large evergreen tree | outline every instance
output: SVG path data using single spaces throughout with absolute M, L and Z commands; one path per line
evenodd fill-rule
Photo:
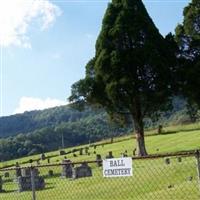
M 142 156 L 147 155 L 144 138 L 144 130 L 143 121 L 144 117 L 151 116 L 161 110 L 168 108 L 171 91 L 171 71 L 173 67 L 171 64 L 174 59 L 167 42 L 161 35 L 148 14 L 141 0 L 112 0 L 108 7 L 104 17 L 101 31 L 96 43 L 96 53 L 94 58 L 86 65 L 86 74 L 85 78 L 75 83 L 72 87 L 72 93 L 69 100 L 74 103 L 80 103 L 85 102 L 100 105 L 106 108 L 109 114 L 121 115 L 126 114 L 130 114 L 134 122 L 137 145 L 137 155 Z

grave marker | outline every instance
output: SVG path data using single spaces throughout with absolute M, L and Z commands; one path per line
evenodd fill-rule
M 85 162 L 81 164 L 81 166 L 74 168 L 73 174 L 73 178 L 76 178 L 74 179 L 79 178 L 88 177 L 92 176 L 92 171 L 91 166 L 90 168 L 86 162 Z

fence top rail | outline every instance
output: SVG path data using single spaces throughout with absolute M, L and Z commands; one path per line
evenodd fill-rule
M 193 150 L 189 151 L 185 151 L 170 153 L 157 154 L 153 154 L 145 156 L 135 156 L 131 158 L 134 160 L 140 160 L 155 159 L 169 157 L 175 157 L 180 156 L 185 157 L 196 156 L 200 156 L 200 150 Z M 102 162 L 103 160 L 103 159 L 101 160 L 97 160 L 81 161 L 77 162 L 59 163 L 50 164 L 40 165 L 32 165 L 32 164 L 29 166 L 16 167 L 0 168 L 0 172 L 8 171 L 12 170 L 21 169 L 29 168 L 33 168 L 37 167 L 38 168 L 51 167 L 62 166 L 71 164 L 76 165 L 84 163 L 92 164 L 93 163 Z

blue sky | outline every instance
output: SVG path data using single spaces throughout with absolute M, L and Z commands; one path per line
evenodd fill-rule
M 104 14 L 109 1 L 83 0 L 62 0 L 46 1 L 45 5 L 37 2 L 39 0 L 14 0 L 21 2 L 18 13 L 14 10 L 9 10 L 14 1 L 8 0 L 8 5 L 0 5 L 5 12 L 1 18 L 2 13 L 0 8 L 0 22 L 5 19 L 0 27 L 1 65 L 1 111 L 0 115 L 9 115 L 22 112 L 26 110 L 41 109 L 52 106 L 65 104 L 70 92 L 71 85 L 76 81 L 84 77 L 85 65 L 89 59 L 93 57 L 94 53 L 95 42 L 101 27 L 102 18 Z M 182 21 L 182 14 L 183 8 L 191 1 L 187 0 L 171 1 L 173 0 L 147 0 L 143 1 L 147 9 L 154 22 L 159 29 L 162 35 L 166 35 L 168 32 L 173 31 L 177 24 Z M 23 1 L 28 1 L 32 3 L 28 10 L 24 5 Z M 7 38 L 3 36 L 4 33 L 9 36 L 8 32 L 16 37 Z M 20 12 L 25 14 L 18 15 Z M 32 9 L 32 14 L 29 10 Z

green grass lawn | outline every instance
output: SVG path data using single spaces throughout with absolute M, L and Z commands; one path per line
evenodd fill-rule
M 38 200 L 48 199 L 49 200 L 63 200 L 68 199 L 77 200 L 81 200 L 85 199 L 90 200 L 112 200 L 110 199 L 123 200 L 131 199 L 138 200 L 154 199 L 161 200 L 174 200 L 172 199 L 182 200 L 186 199 L 197 200 L 200 198 L 200 192 L 198 187 L 196 165 L 196 161 L 194 157 L 186 157 L 188 158 L 183 158 L 181 163 L 178 162 L 176 158 L 171 159 L 171 164 L 167 165 L 165 164 L 164 159 L 138 160 L 133 160 L 133 177 L 113 178 L 103 178 L 102 173 L 102 168 L 97 167 L 95 164 L 90 164 L 93 171 L 93 176 L 88 178 L 74 179 L 60 178 L 61 166 L 51 167 L 55 174 L 58 174 L 55 177 L 51 178 L 47 176 L 49 168 L 40 168 L 40 175 L 45 177 L 46 188 L 36 193 Z M 23 200 L 27 199 L 31 199 L 31 192 L 17 192 L 17 183 L 7 180 L 4 185 L 4 189 L 8 192 L 0 194 L 0 199 L 6 200 L 17 199 Z M 14 177 L 14 173 L 10 175 Z M 188 179 L 192 176 L 192 180 Z
M 40 175 L 45 177 L 46 186 L 44 190 L 37 191 L 37 200 L 54 200 L 52 199 L 60 200 L 68 199 L 79 200 L 113 200 L 111 199 L 124 200 L 130 199 L 137 200 L 146 200 L 150 199 L 167 200 L 182 200 L 187 199 L 195 200 L 200 199 L 200 186 L 197 180 L 197 174 L 196 159 L 194 157 L 183 157 L 181 163 L 178 162 L 176 158 L 171 159 L 171 163 L 167 166 L 163 159 L 133 160 L 133 177 L 123 178 L 103 178 L 102 172 L 102 168 L 97 167 L 96 164 L 90 164 L 93 171 L 93 176 L 89 178 L 85 178 L 73 180 L 60 177 L 61 171 L 61 166 L 51 167 L 56 175 L 51 178 L 47 176 L 49 168 L 40 168 Z M 183 126 L 181 127 L 168 127 L 168 130 L 177 133 L 169 134 L 157 135 L 146 137 L 146 145 L 149 154 L 160 153 L 165 153 L 190 150 L 200 148 L 200 137 L 199 124 Z M 118 142 L 103 146 L 99 146 L 95 149 L 91 146 L 89 150 L 90 155 L 82 155 L 81 157 L 77 151 L 77 157 L 73 157 L 73 153 L 66 156 L 74 162 L 88 160 L 94 160 L 96 157 L 95 151 L 103 157 L 104 159 L 108 151 L 112 151 L 115 157 L 120 157 L 122 152 L 127 150 L 129 156 L 132 156 L 132 152 L 135 147 L 135 140 L 129 136 L 122 138 L 117 138 Z M 13 170 L 10 174 L 11 177 L 7 179 L 3 178 L 4 182 L 3 189 L 7 191 L 4 193 L 0 193 L 0 199 L 5 200 L 18 199 L 22 200 L 31 199 L 31 192 L 17 192 L 18 187 L 16 182 L 13 181 L 15 175 Z M 39 158 L 39 154 L 35 156 L 9 161 L 1 164 L 1 166 L 8 164 L 15 163 L 16 161 L 21 162 L 35 158 Z M 58 156 L 50 159 L 51 163 L 59 163 L 63 160 L 64 156 Z M 50 155 L 55 155 L 59 153 L 55 151 L 46 154 Z M 43 164 L 47 164 L 46 160 L 40 163 Z M 152 130 L 146 134 L 152 134 Z M 5 172 L 0 172 L 2 176 Z M 120 141 L 119 140 L 127 139 L 128 140 Z

